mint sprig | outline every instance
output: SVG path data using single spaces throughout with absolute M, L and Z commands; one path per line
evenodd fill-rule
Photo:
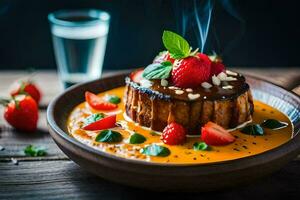
M 169 31 L 164 31 L 162 37 L 163 43 L 165 47 L 169 52 L 171 57 L 175 59 L 181 59 L 189 56 L 191 52 L 191 49 L 189 44 L 184 38 L 177 34 L 173 32 Z
M 172 63 L 169 61 L 164 61 L 166 62 L 158 63 L 154 63 L 147 66 L 144 70 L 142 75 L 144 78 L 149 80 L 154 79 L 165 79 L 169 78 L 171 70 L 172 70 Z

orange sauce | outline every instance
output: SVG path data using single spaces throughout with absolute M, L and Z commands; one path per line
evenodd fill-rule
M 232 131 L 231 134 L 235 136 L 237 140 L 233 143 L 225 146 L 211 146 L 209 151 L 197 151 L 193 150 L 193 144 L 196 142 L 200 142 L 200 136 L 188 137 L 186 142 L 182 145 L 171 146 L 162 143 L 159 135 L 155 134 L 150 130 L 142 127 L 132 122 L 125 120 L 123 115 L 124 111 L 124 105 L 122 100 L 118 105 L 118 109 L 108 112 L 94 110 L 85 102 L 82 103 L 75 107 L 71 113 L 68 120 L 68 129 L 70 134 L 79 141 L 96 149 L 122 157 L 130 159 L 139 159 L 151 162 L 184 164 L 209 163 L 236 159 L 254 155 L 264 152 L 279 146 L 291 139 L 293 130 L 291 123 L 287 116 L 276 109 L 258 101 L 254 101 L 255 110 L 253 118 L 253 123 L 260 123 L 267 119 L 278 119 L 276 120 L 287 122 L 288 126 L 282 129 L 278 130 L 265 129 L 265 136 L 255 136 L 243 134 L 238 130 Z M 96 142 L 95 138 L 99 133 L 101 131 L 85 131 L 80 128 L 82 124 L 83 119 L 91 114 L 101 112 L 107 114 L 117 113 L 117 122 L 123 126 L 121 127 L 117 127 L 113 129 L 122 134 L 123 140 L 119 143 L 112 143 Z M 147 156 L 140 153 L 140 149 L 148 145 L 153 143 L 165 146 L 171 151 L 170 155 L 166 157 Z M 145 136 L 147 140 L 142 144 L 128 144 L 129 136 L 135 132 L 137 132 Z M 124 87 L 119 87 L 99 94 L 99 96 L 110 95 L 116 95 L 122 98 L 124 93 Z

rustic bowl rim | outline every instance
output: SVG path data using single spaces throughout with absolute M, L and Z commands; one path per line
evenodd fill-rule
M 58 125 L 55 121 L 54 116 L 54 108 L 59 100 L 61 98 L 71 92 L 75 89 L 80 87 L 84 87 L 95 82 L 102 81 L 113 77 L 124 76 L 128 75 L 128 72 L 124 72 L 109 76 L 99 79 L 81 83 L 70 87 L 60 94 L 55 97 L 50 103 L 47 109 L 47 122 L 49 129 L 53 130 L 52 132 L 56 134 L 60 137 L 65 141 L 74 145 L 79 148 L 83 149 L 83 150 L 96 155 L 117 161 L 124 162 L 141 166 L 166 167 L 203 167 L 214 166 L 231 165 L 236 167 L 234 168 L 245 168 L 245 166 L 257 165 L 265 163 L 296 151 L 300 152 L 300 127 L 296 130 L 295 126 L 292 135 L 294 135 L 290 140 L 279 146 L 261 153 L 255 155 L 249 156 L 244 157 L 231 160 L 226 160 L 208 163 L 190 163 L 186 164 L 178 163 L 165 163 L 149 162 L 141 160 L 129 159 L 118 156 L 100 151 L 80 142 L 74 138 L 64 131 Z M 294 97 L 300 104 L 300 96 L 293 92 L 294 91 L 289 91 L 281 86 L 278 85 L 271 82 L 255 76 L 245 74 L 246 80 L 249 78 L 262 82 L 266 83 L 277 89 L 288 93 Z M 269 157 L 269 160 L 264 158 Z

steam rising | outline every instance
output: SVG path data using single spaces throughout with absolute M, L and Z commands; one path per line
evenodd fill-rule
M 211 18 L 211 16 L 213 8 L 211 0 L 203 1 L 202 0 L 202 5 L 198 6 L 197 2 L 198 1 L 194 0 L 194 12 L 197 25 L 200 37 L 200 41 L 199 42 L 199 37 L 197 37 L 199 45 L 200 43 L 201 45 L 201 53 L 202 51 L 203 53 L 206 42 L 209 30 Z
M 231 50 L 240 39 L 244 32 L 245 28 L 245 22 L 243 19 L 235 9 L 233 5 L 231 0 L 196 0 L 190 1 L 180 0 L 176 0 L 175 3 L 175 12 L 177 27 L 177 32 L 184 36 L 184 38 L 187 34 L 189 38 L 194 36 L 197 42 L 198 47 L 200 47 L 201 52 L 205 52 L 207 48 L 210 52 L 217 50 L 217 54 L 223 54 Z M 219 41 L 218 34 L 222 34 L 222 30 L 217 31 L 215 26 L 212 26 L 211 23 L 214 25 L 213 21 L 218 19 L 214 15 L 214 7 L 218 3 L 227 12 L 232 19 L 237 20 L 241 25 L 241 30 L 234 36 L 225 41 L 221 42 L 227 44 L 222 44 L 222 49 L 218 49 L 216 47 L 221 46 Z M 215 44 L 214 48 L 210 47 L 210 49 L 208 49 L 208 41 Z M 191 35 L 192 32 L 195 35 Z M 215 41 L 211 41 L 212 38 Z

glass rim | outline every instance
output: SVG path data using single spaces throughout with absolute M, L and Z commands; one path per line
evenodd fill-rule
M 95 25 L 101 23 L 105 23 L 109 22 L 110 18 L 110 14 L 107 12 L 102 10 L 96 9 L 65 9 L 63 10 L 59 10 L 48 14 L 48 20 L 53 24 L 63 26 L 73 26 L 71 27 L 78 26 L 88 26 Z M 75 22 L 59 19 L 59 17 L 71 17 L 73 16 L 84 16 L 93 17 L 94 19 L 89 21 L 85 21 Z

